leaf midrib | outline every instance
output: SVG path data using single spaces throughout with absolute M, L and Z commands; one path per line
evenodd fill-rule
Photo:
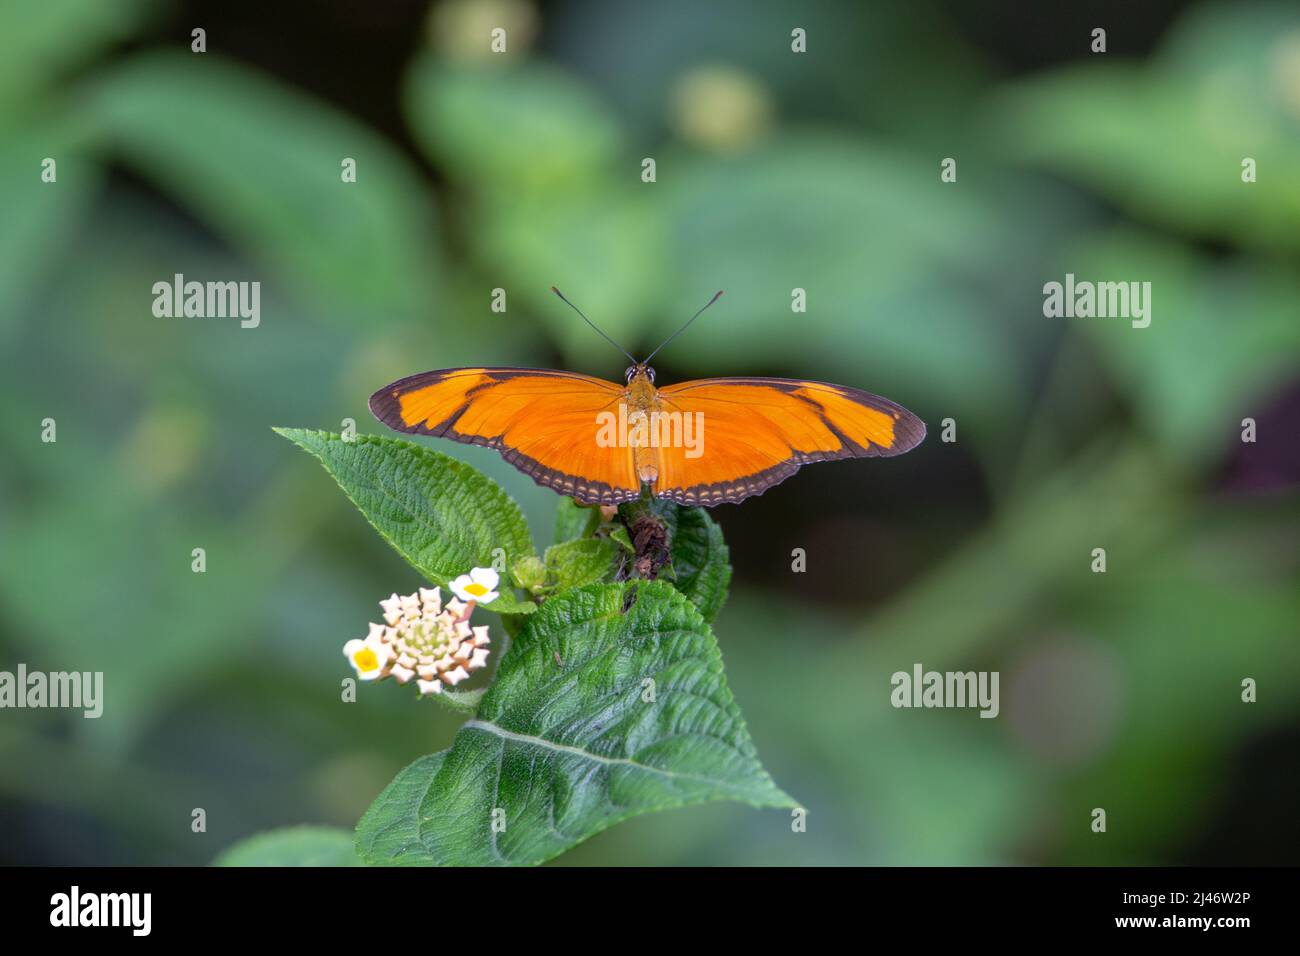
M 676 772 L 641 763 L 629 758 L 613 757 L 597 754 L 576 746 L 563 744 L 540 737 L 513 732 L 489 721 L 474 719 L 463 724 L 462 730 L 479 729 L 508 741 L 530 745 L 560 753 L 564 753 L 609 766 L 622 766 L 672 779 L 682 780 L 723 789 L 737 789 L 724 782 L 714 778 Z

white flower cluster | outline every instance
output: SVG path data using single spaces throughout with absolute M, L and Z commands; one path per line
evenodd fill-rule
M 407 596 L 392 595 L 381 603 L 384 623 L 370 623 L 367 638 L 348 641 L 343 650 L 361 680 L 374 680 L 392 676 L 400 685 L 415 679 L 421 696 L 440 693 L 444 686 L 455 686 L 487 663 L 489 642 L 488 626 L 470 627 L 469 618 L 475 603 L 454 598 L 442 604 L 440 589 L 435 587 Z

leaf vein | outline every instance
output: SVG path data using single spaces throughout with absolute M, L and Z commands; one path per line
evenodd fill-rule
M 721 783 L 713 778 L 667 770 L 627 758 L 606 756 L 590 752 L 579 747 L 559 743 L 535 736 L 513 732 L 490 722 L 476 719 L 465 723 L 461 729 L 478 729 L 496 736 L 506 741 L 529 745 L 570 755 L 608 766 L 622 766 L 641 771 L 662 776 L 671 780 L 686 780 L 718 787 Z

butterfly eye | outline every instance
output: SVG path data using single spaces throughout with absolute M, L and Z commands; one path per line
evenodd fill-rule
M 646 366 L 646 373 L 650 381 L 653 385 L 655 378 L 655 370 L 651 367 Z
M 629 366 L 625 372 L 625 379 L 630 382 L 636 370 L 635 366 Z

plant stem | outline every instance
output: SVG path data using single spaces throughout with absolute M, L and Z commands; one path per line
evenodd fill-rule
M 620 506 L 619 517 L 627 529 L 634 548 L 634 556 L 630 565 L 625 565 L 620 574 L 620 578 L 634 577 L 653 581 L 669 558 L 669 532 L 664 520 L 653 510 L 652 499 L 645 492 L 640 499 Z

